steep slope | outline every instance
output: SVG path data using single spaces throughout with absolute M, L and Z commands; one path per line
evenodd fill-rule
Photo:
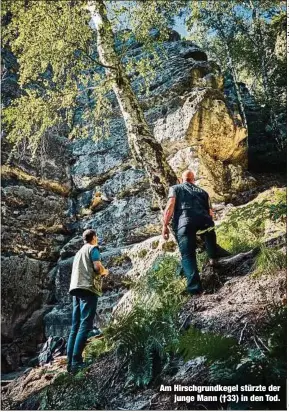
M 113 336 L 106 333 L 103 341 L 90 342 L 87 354 L 93 355 L 91 366 L 81 374 L 72 377 L 65 373 L 65 359 L 50 365 L 29 371 L 22 377 L 3 388 L 3 406 L 8 409 L 80 409 L 137 410 L 144 409 L 157 410 L 180 409 L 217 409 L 221 403 L 204 399 L 200 402 L 186 401 L 175 403 L 174 393 L 160 392 L 160 385 L 190 385 L 195 382 L 199 385 L 272 384 L 280 385 L 280 401 L 270 404 L 269 409 L 282 409 L 285 404 L 285 364 L 286 328 L 286 261 L 284 248 L 286 244 L 284 214 L 285 190 L 274 188 L 260 194 L 257 198 L 246 205 L 230 208 L 219 223 L 220 240 L 228 242 L 232 251 L 235 246 L 233 238 L 244 240 L 237 246 L 248 249 L 227 258 L 222 258 L 214 268 L 203 263 L 202 277 L 206 294 L 197 298 L 177 297 L 184 285 L 168 263 L 179 257 L 173 241 L 166 243 L 158 236 L 144 241 L 125 250 L 133 265 L 126 279 L 131 286 L 116 308 L 114 316 L 118 320 L 122 311 L 125 320 L 129 313 L 134 313 L 138 304 L 144 305 L 144 315 L 164 298 L 163 315 L 170 310 L 170 298 L 179 299 L 181 304 L 174 328 L 179 335 L 177 347 L 164 332 L 162 346 L 171 345 L 170 354 L 165 362 L 155 357 L 151 380 L 143 387 L 138 388 L 131 379 L 132 359 L 144 343 L 146 334 L 159 340 L 158 323 L 153 320 L 153 330 L 146 329 L 145 324 L 151 320 L 147 316 L 138 334 L 130 334 L 137 329 L 138 318 L 131 315 L 129 324 L 121 321 L 119 329 L 113 321 L 110 326 L 118 328 L 118 339 L 113 341 L 115 346 L 106 345 Z M 163 272 L 153 274 L 150 268 L 166 254 L 166 263 Z M 130 348 L 130 354 L 126 357 L 116 350 L 119 340 Z M 242 403 L 244 409 L 268 407 L 266 403 Z M 235 230 L 222 237 L 222 225 L 228 225 Z M 170 329 L 171 325 L 157 312 L 152 312 Z M 258 241 L 254 240 L 253 227 L 259 227 Z M 246 223 L 235 216 L 249 214 Z M 142 366 L 149 368 L 148 358 L 144 357 Z M 152 291 L 157 288 L 147 301 L 145 293 Z M 231 410 L 232 404 L 228 402 L 223 407 Z M 139 290 L 137 284 L 143 281 Z M 165 289 L 169 290 L 171 294 L 167 295 Z

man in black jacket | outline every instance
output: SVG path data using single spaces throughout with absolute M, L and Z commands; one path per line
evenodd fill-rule
M 196 232 L 205 230 L 203 236 L 205 240 L 206 249 L 212 265 L 217 254 L 216 235 L 214 230 L 213 213 L 209 196 L 207 192 L 194 184 L 194 173 L 188 170 L 183 173 L 182 178 L 183 183 L 171 187 L 169 191 L 169 199 L 164 214 L 162 235 L 166 241 L 169 236 L 168 224 L 173 216 L 172 227 L 177 240 L 182 258 L 182 264 L 185 275 L 187 279 L 187 291 L 192 295 L 198 294 L 202 292 L 202 287 L 196 260 Z

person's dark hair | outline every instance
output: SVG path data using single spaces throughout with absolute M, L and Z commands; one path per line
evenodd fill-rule
M 96 237 L 96 232 L 92 229 L 88 229 L 84 231 L 82 236 L 84 243 L 90 243 L 92 240 L 95 235 Z

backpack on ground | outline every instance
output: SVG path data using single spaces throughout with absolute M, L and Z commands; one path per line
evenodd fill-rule
M 48 340 L 44 343 L 43 347 L 42 347 L 38 357 L 39 365 L 42 366 L 52 361 L 56 358 L 65 354 L 66 348 L 66 342 L 64 338 L 56 336 L 49 336 Z

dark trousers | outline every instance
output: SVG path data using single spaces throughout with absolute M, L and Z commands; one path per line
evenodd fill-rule
M 198 219 L 198 221 L 189 223 L 181 227 L 175 232 L 180 251 L 182 258 L 182 265 L 184 273 L 187 279 L 187 291 L 191 294 L 195 294 L 202 291 L 202 287 L 199 273 L 197 265 L 196 252 L 196 233 L 200 230 L 204 230 L 214 227 L 214 222 L 209 216 L 208 218 Z M 210 258 L 216 258 L 216 237 L 215 230 L 213 229 L 201 235 L 204 239 L 207 252 Z
M 93 328 L 93 322 L 96 311 L 97 303 L 98 296 L 92 293 L 82 290 L 78 290 L 76 296 L 73 296 L 73 302 L 72 325 L 68 341 L 67 348 L 67 355 L 68 367 L 77 367 L 83 363 L 82 353 L 85 345 L 89 331 Z

